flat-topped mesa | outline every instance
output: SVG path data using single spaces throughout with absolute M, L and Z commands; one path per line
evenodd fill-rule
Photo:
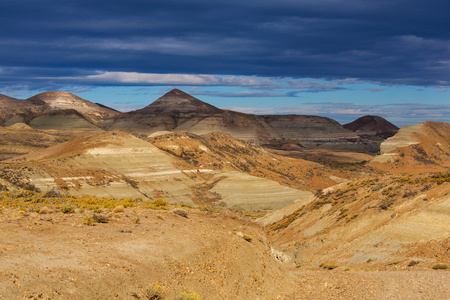
M 149 105 L 140 110 L 136 111 L 142 113 L 189 113 L 212 114 L 219 114 L 223 112 L 223 111 L 216 107 L 206 103 L 182 91 L 177 89 L 173 89 Z
M 355 132 L 361 136 L 372 137 L 379 137 L 385 139 L 390 137 L 394 135 L 398 132 L 399 128 L 382 117 L 370 115 L 365 116 L 361 117 L 354 121 L 350 123 L 343 125 L 344 128 L 351 130 Z

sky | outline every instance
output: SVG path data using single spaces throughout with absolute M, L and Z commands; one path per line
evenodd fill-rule
M 368 114 L 382 116 L 398 126 L 412 125 L 425 121 L 450 121 L 450 1 L 446 0 L 245 0 L 212 1 L 208 0 L 129 0 L 125 1 L 109 0 L 0 0 L 0 94 L 25 99 L 40 92 L 62 90 L 71 92 L 85 99 L 103 104 L 122 111 L 130 111 L 144 107 L 172 89 L 177 88 L 217 107 L 258 114 L 301 114 L 331 117 L 343 124 Z

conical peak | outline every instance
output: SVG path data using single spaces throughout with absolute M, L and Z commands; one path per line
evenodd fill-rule
M 140 111 L 158 113 L 201 113 L 214 114 L 221 113 L 221 110 L 194 97 L 178 89 L 173 89 Z

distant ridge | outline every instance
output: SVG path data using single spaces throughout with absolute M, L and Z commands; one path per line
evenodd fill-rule
M 68 92 L 60 91 L 44 92 L 24 100 L 17 99 L 6 96 L 0 95 L 0 121 L 3 126 L 9 126 L 15 123 L 24 123 L 34 128 L 58 129 L 62 126 L 68 129 L 74 127 L 81 130 L 85 123 L 87 130 L 124 130 L 143 135 L 149 135 L 159 132 L 187 132 L 197 134 L 205 134 L 217 131 L 221 131 L 229 134 L 235 138 L 276 147 L 282 147 L 292 141 L 310 148 L 332 149 L 377 152 L 382 141 L 396 133 L 399 128 L 380 117 L 372 116 L 366 116 L 344 126 L 332 119 L 318 116 L 306 115 L 258 115 L 241 113 L 229 110 L 223 110 L 202 101 L 178 89 L 173 89 L 142 109 L 123 113 L 105 106 L 88 101 Z M 72 111 L 66 115 L 61 111 Z M 50 112 L 54 111 L 60 111 L 56 114 Z

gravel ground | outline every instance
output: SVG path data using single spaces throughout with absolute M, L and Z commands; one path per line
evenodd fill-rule
M 297 291 L 289 296 L 285 299 L 434 299 L 450 299 L 450 271 L 378 271 L 366 272 L 362 271 L 356 272 L 328 271 L 293 271 L 292 273 L 298 277 Z

